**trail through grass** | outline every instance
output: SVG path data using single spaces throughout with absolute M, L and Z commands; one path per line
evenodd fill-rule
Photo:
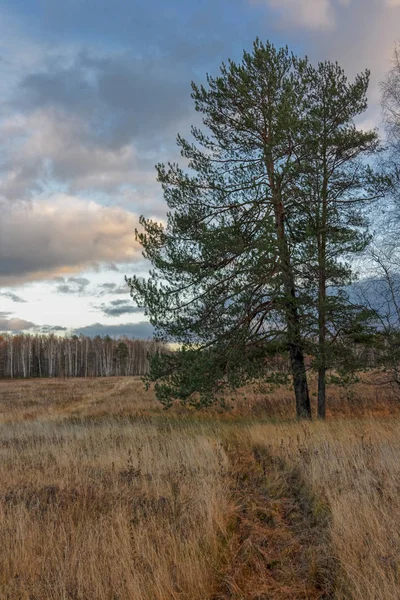
M 275 413 L 272 396 L 261 401 L 256 392 L 228 413 L 216 410 L 197 413 L 177 407 L 165 413 L 150 395 L 146 395 L 139 380 L 125 378 L 104 380 L 0 382 L 0 600 L 279 600 L 283 599 L 392 600 L 400 598 L 400 422 L 391 409 L 392 401 L 379 397 L 375 406 L 372 393 L 364 407 L 364 418 L 350 419 L 345 398 L 336 404 L 336 418 L 324 423 L 298 424 L 282 411 L 282 393 L 277 395 Z M 383 419 L 385 411 L 394 416 Z

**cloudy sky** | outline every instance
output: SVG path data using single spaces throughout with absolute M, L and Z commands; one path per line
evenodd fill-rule
M 351 77 L 364 68 L 371 69 L 370 107 L 360 126 L 380 126 L 379 83 L 390 66 L 394 42 L 400 38 L 400 0 L 172 0 L 166 3 L 159 0 L 67 0 L 0 0 L 0 130 L 2 142 L 0 158 L 0 331 L 71 332 L 149 337 L 151 330 L 142 313 L 134 307 L 124 282 L 124 275 L 145 274 L 147 268 L 133 235 L 140 213 L 162 220 L 166 210 L 155 177 L 154 163 L 176 159 L 175 135 L 187 133 L 195 118 L 190 97 L 190 80 L 204 81 L 205 72 L 216 73 L 221 62 L 230 58 L 239 61 L 243 48 L 249 49 L 255 36 L 285 45 L 313 60 L 338 60 Z

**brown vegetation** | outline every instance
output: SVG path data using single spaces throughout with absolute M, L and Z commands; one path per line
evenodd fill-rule
M 293 422 L 290 389 L 280 388 L 268 394 L 245 389 L 234 409 L 195 412 L 178 406 L 165 413 L 137 378 L 4 381 L 0 383 L 0 600 L 170 600 L 320 599 L 391 600 L 399 597 L 400 541 L 397 524 L 400 519 L 400 424 L 394 391 L 376 385 L 367 373 L 354 387 L 332 386 L 329 390 L 331 417 L 326 423 L 301 424 Z
M 109 403 L 117 405 L 123 396 L 123 380 L 103 391 L 97 379 L 96 390 L 89 380 L 83 392 L 59 382 L 31 382 L 25 390 L 17 383 L 3 385 L 2 401 L 7 417 L 0 430 L 0 598 L 15 600 L 21 599 L 152 600 L 181 597 L 203 600 L 209 595 L 218 551 L 218 536 L 224 529 L 229 507 L 223 476 L 227 463 L 225 453 L 212 436 L 200 427 L 172 427 L 166 419 L 155 421 L 139 417 L 134 421 L 125 417 L 94 415 L 91 408 L 107 394 Z M 27 413 L 28 389 L 35 407 Z M 87 401 L 87 414 L 82 408 L 83 400 Z M 72 398 L 68 407 L 69 391 Z
M 328 423 L 253 426 L 250 433 L 253 444 L 259 445 L 283 465 L 289 477 L 293 475 L 300 477 L 305 487 L 314 499 L 313 513 L 316 518 L 329 519 L 330 551 L 337 566 L 334 597 L 338 600 L 395 600 L 399 598 L 400 580 L 400 533 L 398 527 L 400 516 L 400 422 L 396 420 L 372 420 L 346 421 L 342 419 Z

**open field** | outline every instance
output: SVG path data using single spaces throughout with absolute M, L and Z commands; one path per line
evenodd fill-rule
M 390 600 L 400 598 L 400 424 L 397 400 L 389 388 L 373 385 L 366 377 L 353 388 L 331 387 L 330 417 L 326 423 L 299 424 L 293 421 L 291 392 L 283 387 L 266 395 L 248 390 L 233 409 L 195 412 L 177 407 L 165 413 L 139 380 L 132 378 L 0 381 L 0 600 L 241 600 L 323 599 Z

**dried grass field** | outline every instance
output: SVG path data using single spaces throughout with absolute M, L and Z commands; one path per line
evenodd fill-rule
M 392 600 L 400 598 L 400 406 L 389 388 L 378 386 L 365 379 L 350 390 L 334 385 L 329 391 L 331 409 L 327 423 L 297 423 L 293 420 L 290 390 L 281 388 L 267 395 L 247 390 L 231 409 L 194 412 L 178 407 L 164 412 L 138 378 L 111 378 L 107 379 L 33 380 L 0 381 L 0 600 L 253 600 L 320 599 Z

